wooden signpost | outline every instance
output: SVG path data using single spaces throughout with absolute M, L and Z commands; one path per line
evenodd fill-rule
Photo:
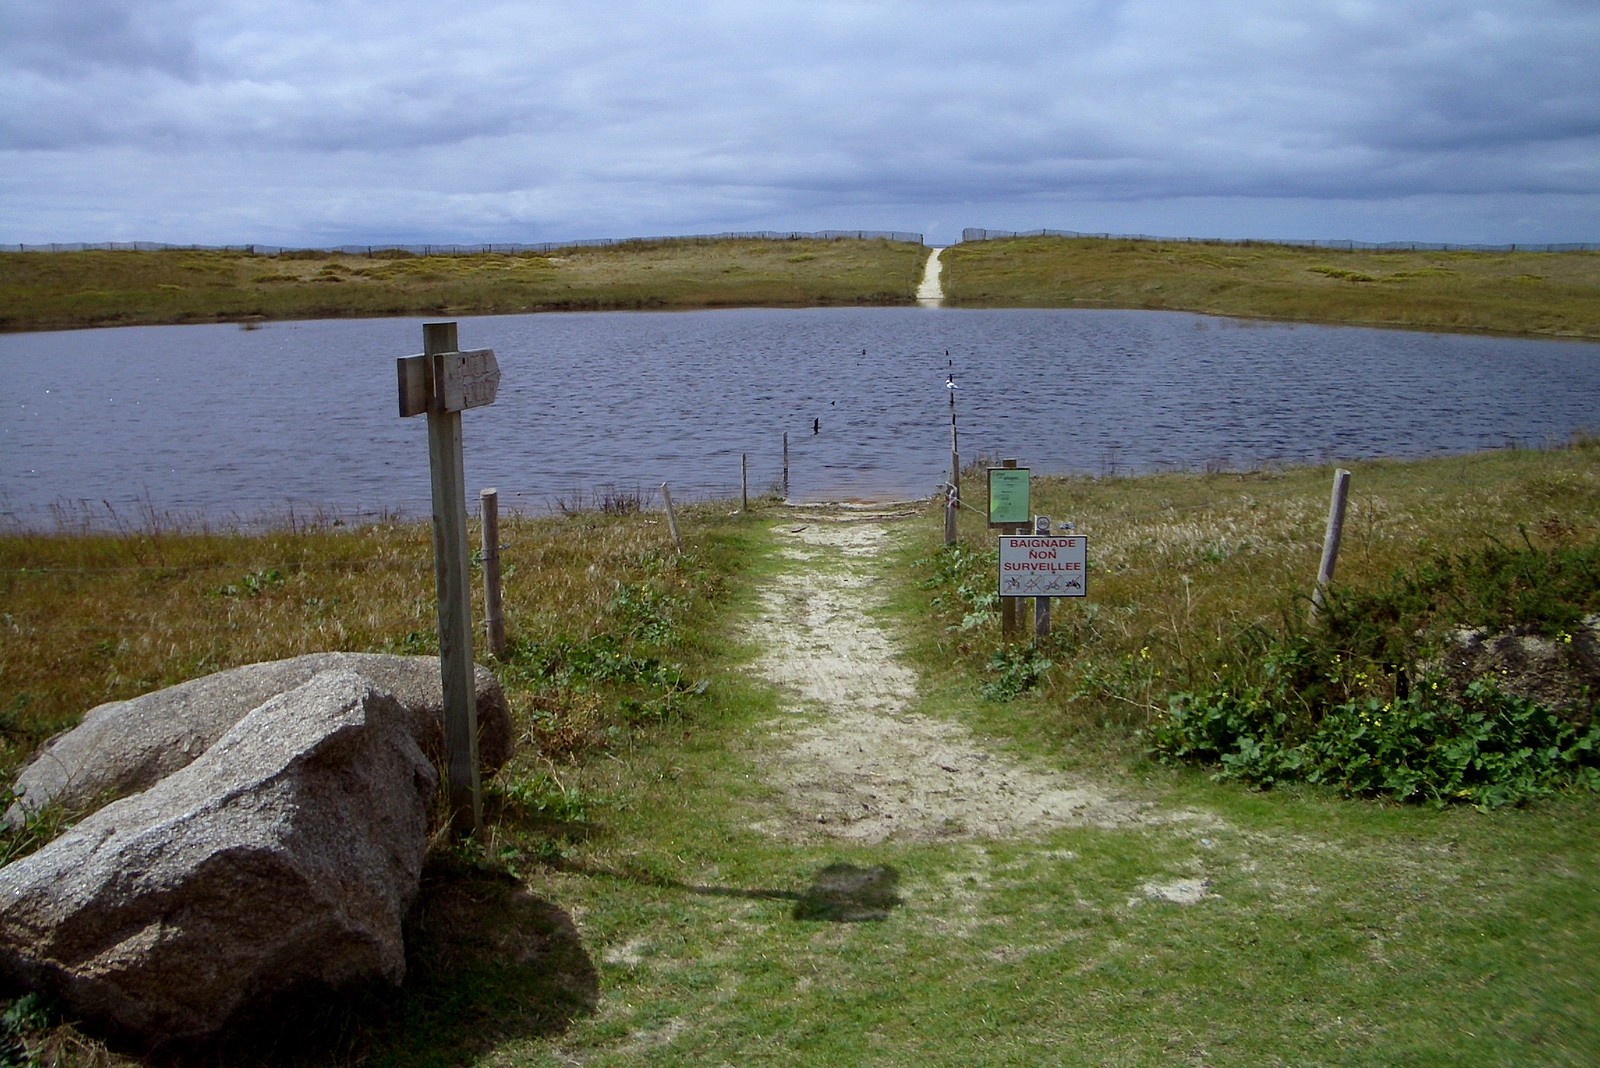
M 459 835 L 478 829 L 482 816 L 476 716 L 461 411 L 494 403 L 501 374 L 492 350 L 458 351 L 456 322 L 424 324 L 424 353 L 397 359 L 400 416 L 427 415 L 433 507 L 433 537 L 443 693 L 447 783 L 452 831 Z
M 1016 458 L 1006 458 L 1002 467 L 988 469 L 988 526 L 999 529 L 1001 535 L 1019 535 L 1028 532 L 1030 514 L 1029 469 L 1018 467 Z M 1019 612 L 1014 598 L 1003 597 L 1001 605 L 1002 635 L 1011 637 L 1019 628 Z

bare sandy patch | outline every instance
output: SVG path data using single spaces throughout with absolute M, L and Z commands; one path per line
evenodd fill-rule
M 863 843 L 1005 837 L 1036 834 L 1060 826 L 1119 826 L 1184 818 L 1195 814 L 1160 813 L 1144 802 L 1113 797 L 1101 786 L 1023 763 L 987 749 L 965 727 L 910 712 L 917 699 L 917 677 L 901 663 L 890 635 L 871 616 L 880 601 L 876 560 L 890 535 L 884 516 L 872 512 L 812 511 L 794 516 L 778 528 L 790 566 L 764 589 L 753 633 L 764 649 L 758 669 L 787 696 L 785 719 L 774 728 L 779 744 L 767 772 L 783 789 L 786 814 L 762 824 L 764 830 L 787 838 L 820 836 Z

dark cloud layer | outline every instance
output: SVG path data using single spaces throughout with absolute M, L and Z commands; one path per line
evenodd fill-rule
M 736 229 L 862 227 L 919 231 L 947 241 L 965 225 L 1207 235 L 1482 241 L 1600 241 L 1600 7 L 1591 0 L 982 0 L 722 0 L 673 4 L 379 0 L 0 0 L 0 241 L 151 240 L 309 244 L 349 240 L 532 240 Z

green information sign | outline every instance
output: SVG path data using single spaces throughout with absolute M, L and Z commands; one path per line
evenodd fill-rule
M 989 503 L 988 508 L 988 522 L 990 526 L 1031 524 L 1029 489 L 1029 468 L 989 468 L 988 473 Z

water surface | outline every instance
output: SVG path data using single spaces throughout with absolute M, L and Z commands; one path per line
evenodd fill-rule
M 748 453 L 753 493 L 781 480 L 783 434 L 790 439 L 790 495 L 797 499 L 913 497 L 933 493 L 947 472 L 950 448 L 948 375 L 954 371 L 962 455 L 1015 456 L 1039 472 L 1102 472 L 1430 454 L 1556 440 L 1593 426 L 1600 387 L 1600 345 L 1228 320 L 1174 312 L 868 308 L 495 316 L 459 320 L 463 348 L 494 347 L 504 376 L 497 404 L 463 414 L 468 486 L 498 486 L 506 506 L 538 511 L 612 487 L 649 492 L 666 480 L 684 497 L 738 496 L 740 456 Z M 316 508 L 358 515 L 387 510 L 426 514 L 429 491 L 425 419 L 397 417 L 394 358 L 421 350 L 421 318 L 274 323 L 250 332 L 225 324 L 0 335 L 0 368 L 9 387 L 0 406 L 0 514 L 30 525 L 50 525 L 52 505 L 133 514 L 145 509 L 226 522 Z

